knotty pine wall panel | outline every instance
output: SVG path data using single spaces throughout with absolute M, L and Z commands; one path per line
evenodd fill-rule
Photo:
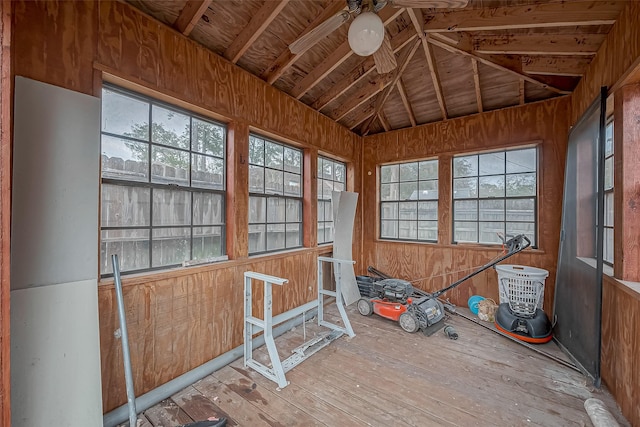
M 563 175 L 568 128 L 569 97 L 563 97 L 547 101 L 450 120 L 363 138 L 363 210 L 372 214 L 363 216 L 363 263 L 356 268 L 362 274 L 370 264 L 387 274 L 409 280 L 421 279 L 415 286 L 430 291 L 440 289 L 490 261 L 502 252 L 499 248 L 476 245 L 452 245 L 451 182 L 451 157 L 456 154 L 532 144 L 540 144 L 540 155 L 544 160 L 539 169 L 539 249 L 526 251 L 509 259 L 506 263 L 530 265 L 549 270 L 550 274 L 546 282 L 544 307 L 550 314 L 552 307 L 561 215 Z M 378 200 L 376 171 L 379 164 L 434 158 L 440 159 L 439 244 L 379 241 L 378 237 Z M 497 273 L 491 269 L 478 275 L 446 295 L 456 304 L 465 306 L 469 295 L 478 294 L 498 300 Z
M 248 127 L 323 154 L 336 157 L 349 163 L 349 186 L 360 193 L 360 137 L 173 30 L 124 3 L 105 1 L 17 1 L 14 5 L 15 67 L 12 75 L 19 75 L 92 95 L 98 95 L 103 72 L 113 76 L 116 81 L 128 82 L 196 107 L 246 133 Z M 140 395 L 241 344 L 243 327 L 243 271 L 252 270 L 287 278 L 290 282 L 280 289 L 274 289 L 274 313 L 278 314 L 313 299 L 316 295 L 317 254 L 327 255 L 327 248 L 305 248 L 275 255 L 247 258 L 246 236 L 233 251 L 234 259 L 223 263 L 124 277 L 123 281 L 136 393 Z M 126 402 L 120 342 L 113 337 L 118 321 L 114 288 L 110 280 L 103 280 L 98 289 L 103 390 L 103 410 L 107 412 Z M 247 191 L 231 194 L 228 201 L 241 209 L 234 215 L 246 219 L 247 203 L 233 202 L 234 197 L 247 197 Z M 246 168 L 246 149 L 235 147 L 233 160 L 238 169 Z M 359 259 L 361 224 L 357 220 L 354 232 L 354 259 Z M 254 310 L 262 316 L 262 286 L 255 286 L 256 301 Z M 247 222 L 238 220 L 233 224 L 238 236 L 246 235 Z M 246 186 L 247 173 L 236 173 L 236 186 Z

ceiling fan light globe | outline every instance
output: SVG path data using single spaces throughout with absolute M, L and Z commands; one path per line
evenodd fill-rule
M 385 34 L 384 25 L 379 16 L 371 12 L 364 12 L 357 16 L 350 26 L 348 33 L 348 38 L 349 44 L 354 53 L 361 56 L 368 56 L 374 53 L 381 46 Z

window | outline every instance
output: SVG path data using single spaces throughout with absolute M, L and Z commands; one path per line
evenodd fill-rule
M 613 264 L 614 260 L 614 198 L 614 152 L 613 133 L 614 125 L 612 120 L 606 125 L 605 136 L 605 165 L 604 172 L 605 176 L 604 183 L 604 237 L 603 261 L 609 264 Z
M 318 244 L 331 243 L 334 238 L 334 230 L 332 200 L 332 191 L 344 191 L 346 188 L 346 164 L 320 156 L 318 159 L 317 183 L 318 211 L 317 226 L 318 238 L 317 236 Z
M 524 234 L 531 240 L 532 246 L 536 246 L 537 190 L 537 148 L 528 148 L 471 155 L 456 156 L 453 160 L 453 200 L 454 242 L 501 243 L 499 234 L 515 235 Z
M 249 140 L 249 253 L 254 254 L 298 247 L 302 246 L 302 151 L 267 139 L 256 135 L 251 134 Z
M 112 274 L 111 255 L 118 254 L 121 271 L 129 273 L 178 266 L 184 261 L 214 258 L 225 254 L 225 130 L 224 126 L 188 112 L 112 86 L 105 86 L 102 91 L 101 158 L 102 169 L 101 206 L 100 271 L 102 276 Z
M 380 166 L 380 173 L 381 182 L 380 189 L 380 238 L 385 239 L 411 240 L 436 242 L 438 230 L 438 160 L 433 160 L 422 161 Z

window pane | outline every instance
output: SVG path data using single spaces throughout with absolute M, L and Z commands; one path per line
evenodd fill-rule
M 479 222 L 479 234 L 480 232 L 479 241 L 481 243 L 502 243 L 500 237 L 504 232 L 505 225 L 504 222 Z
M 283 194 L 283 172 L 278 170 L 269 169 L 265 169 L 265 193 L 270 194 Z
M 381 206 L 381 218 L 384 219 L 398 219 L 398 203 L 382 203 Z
M 190 120 L 189 116 L 156 105 L 152 105 L 152 142 L 160 144 L 185 149 L 189 149 L 190 141 Z
M 149 229 L 128 229 L 126 230 L 102 230 L 100 242 L 100 275 L 113 274 L 112 263 L 111 256 L 117 253 L 121 272 L 145 269 L 149 268 L 150 264 L 149 259 Z
M 346 191 L 344 183 L 339 182 L 335 181 L 337 182 L 334 182 L 334 191 Z
M 196 154 L 192 154 L 192 186 L 197 187 L 224 190 L 224 164 L 223 159 Z
M 535 199 L 506 199 L 506 221 L 524 221 L 535 222 Z
M 419 181 L 419 200 L 438 200 L 438 181 L 432 181 Z
M 330 241 L 328 237 L 325 236 L 325 228 L 327 223 L 318 221 L 317 224 L 317 236 L 318 244 L 326 243 L 326 242 Z
M 490 153 L 479 155 L 479 175 L 496 175 L 505 173 L 505 152 L 500 152 L 498 153 Z
M 400 181 L 418 181 L 418 163 L 404 163 L 400 165 Z
M 505 206 L 505 200 L 504 199 L 500 200 L 479 200 L 479 219 L 483 221 L 505 221 L 505 214 L 504 210 Z
M 257 197 L 251 196 L 249 199 L 249 223 L 266 223 L 266 198 L 262 197 Z
M 222 227 L 193 227 L 193 254 L 192 259 L 196 260 L 217 257 L 223 255 L 223 242 Z
M 173 190 L 153 189 L 153 212 L 152 225 L 157 226 L 190 225 L 191 219 L 191 194 L 187 191 Z
M 469 220 L 478 221 L 478 201 L 474 200 L 466 200 L 464 201 L 454 201 L 454 218 L 459 221 L 462 220 Z
M 259 225 L 249 225 L 248 236 L 248 241 L 249 253 L 262 252 L 266 251 L 266 227 L 263 223 Z
M 400 202 L 399 205 L 399 218 L 406 220 L 410 219 L 411 220 L 417 220 L 417 202 Z
M 506 154 L 506 174 L 512 173 L 535 172 L 537 163 L 536 154 L 536 148 L 530 148 L 530 149 L 507 151 Z
M 605 190 L 609 190 L 613 188 L 614 174 L 613 165 L 614 167 L 613 161 L 613 157 L 608 157 L 610 158 L 605 159 L 605 166 L 604 170 L 605 180 Z
M 612 155 L 614 151 L 614 143 L 613 136 L 614 126 L 614 122 L 610 122 L 606 127 L 605 144 L 605 156 L 607 157 Z
M 292 149 L 284 146 L 284 167 L 286 171 L 297 173 L 298 175 L 301 174 L 301 151 L 296 149 Z
M 189 185 L 189 153 L 183 151 L 157 146 L 152 146 L 152 182 L 157 183 Z
M 467 198 L 476 198 L 477 194 L 478 178 L 457 178 L 453 182 L 454 186 L 453 199 Z
M 152 233 L 152 267 L 156 267 L 179 264 L 190 259 L 190 228 L 163 228 L 161 229 L 154 229 Z
M 101 189 L 101 227 L 108 227 L 148 226 L 150 222 L 150 189 L 137 187 L 118 185 L 102 184 Z
M 400 189 L 399 200 L 418 200 L 418 182 L 402 182 L 398 185 L 400 185 Z
M 222 158 L 224 154 L 225 128 L 221 126 L 195 118 L 192 118 L 192 150 L 202 153 L 211 155 Z
M 613 227 L 614 223 L 614 192 L 606 192 L 604 196 L 604 225 L 606 226 Z
M 286 247 L 285 224 L 267 224 L 267 250 L 272 250 L 283 249 Z
M 500 176 L 484 176 L 479 178 L 479 198 L 504 197 L 505 193 L 505 179 L 504 175 Z
M 400 239 L 417 240 L 417 221 L 402 221 L 401 219 L 398 223 L 398 236 Z
M 437 212 L 438 204 L 437 200 L 432 202 L 418 202 L 418 220 L 435 220 L 437 225 L 438 214 Z
M 286 172 L 284 174 L 284 194 L 291 196 L 302 196 L 301 175 L 294 174 Z
M 330 160 L 325 160 L 322 164 L 322 178 L 326 180 L 334 180 L 333 166 L 333 162 L 329 161 Z
M 381 201 L 391 201 L 399 199 L 399 184 L 381 184 Z
M 301 238 L 302 234 L 301 230 L 302 224 L 286 224 L 286 247 L 289 248 L 301 246 Z
M 536 173 L 524 173 L 526 174 L 507 175 L 506 180 L 506 193 L 507 197 L 530 196 L 536 196 Z
M 290 199 L 286 199 L 286 222 L 302 222 L 302 203 L 300 200 Z
M 613 243 L 614 239 L 613 234 L 613 228 L 604 228 L 604 239 L 603 258 L 605 262 L 613 263 L 614 259 L 614 248 Z
M 249 192 L 258 193 L 264 193 L 264 168 L 260 166 L 249 165 Z
M 454 240 L 458 242 L 478 242 L 478 228 L 477 230 L 478 222 L 471 222 L 455 221 L 454 224 Z
M 423 161 L 419 163 L 419 180 L 438 180 L 438 160 L 432 160 L 430 161 Z
M 102 135 L 101 146 L 102 156 L 102 177 L 145 182 L 149 182 L 149 144 L 145 142 L 136 141 L 113 137 L 106 135 Z
M 418 240 L 424 240 L 437 241 L 437 225 L 438 225 L 437 221 L 418 221 Z
M 223 224 L 224 213 L 223 210 L 223 195 L 214 193 L 207 193 L 193 192 L 193 225 L 214 225 Z
M 399 182 L 399 165 L 387 165 L 385 166 L 381 166 L 381 183 Z
M 328 202 L 319 200 L 317 203 L 317 221 L 320 222 L 325 221 L 324 211 L 325 207 L 324 208 L 325 203 L 329 203 Z
M 535 233 L 535 223 L 519 222 L 506 222 L 506 233 L 509 235 L 515 235 L 524 234 L 530 239 L 532 247 L 536 245 L 534 233 Z
M 473 156 L 457 157 L 453 159 L 453 174 L 454 178 L 463 177 L 478 176 L 478 156 Z
M 381 220 L 381 238 L 391 238 L 398 239 L 398 221 L 392 220 Z
M 264 165 L 264 140 L 255 136 L 250 135 L 249 140 L 249 160 L 250 164 L 260 165 Z
M 265 166 L 276 169 L 283 169 L 283 151 L 284 147 L 281 145 L 273 143 L 269 141 L 265 141 Z
M 286 200 L 282 198 L 269 197 L 267 200 L 267 223 L 278 222 L 285 222 L 286 208 Z
M 144 101 L 129 97 L 109 89 L 104 88 L 102 91 L 102 122 L 101 131 L 149 141 L 149 103 Z
M 335 180 L 341 183 L 346 183 L 346 169 L 344 165 L 339 163 L 336 163 L 334 167 L 335 176 Z
M 324 215 L 325 221 L 333 221 L 334 219 L 332 205 L 331 201 L 327 203 L 325 203 L 325 210 Z

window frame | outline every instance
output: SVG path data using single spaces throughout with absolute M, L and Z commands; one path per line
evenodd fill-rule
M 507 223 L 521 223 L 528 224 L 533 223 L 533 236 L 531 248 L 537 249 L 539 237 L 540 177 L 541 148 L 539 144 L 534 145 L 514 146 L 497 150 L 491 150 L 459 153 L 451 157 L 451 243 L 455 245 L 470 245 L 495 246 L 503 244 L 499 242 L 485 242 L 480 240 L 481 234 L 480 223 L 500 223 L 504 225 L 502 232 L 505 239 L 513 233 L 507 234 Z M 464 222 L 476 224 L 477 241 L 460 241 L 456 239 L 456 204 L 460 201 L 476 201 L 476 220 L 457 220 Z M 535 194 L 531 196 L 507 196 L 507 176 L 512 175 L 530 174 L 535 172 Z M 507 152 L 530 150 L 535 150 L 535 171 L 507 172 Z M 533 221 L 507 221 L 507 200 L 527 200 L 533 198 Z M 496 197 L 480 197 L 480 181 L 481 177 L 504 177 L 504 196 Z M 504 154 L 504 172 L 496 174 L 481 174 L 479 161 L 481 156 L 490 154 Z M 481 220 L 480 209 L 481 201 L 488 201 L 492 200 L 503 200 L 503 221 Z M 476 156 L 477 171 L 475 175 L 456 177 L 454 163 L 457 158 L 468 157 Z M 455 198 L 455 179 L 477 178 L 476 196 Z
M 323 185 L 324 182 L 331 182 L 332 184 L 333 191 L 336 191 L 335 188 L 336 183 L 342 184 L 343 190 L 337 190 L 338 191 L 346 191 L 347 187 L 347 164 L 338 160 L 333 159 L 329 157 L 318 155 L 317 158 L 317 175 L 316 179 L 317 185 L 317 197 L 318 213 L 316 230 L 318 230 L 317 239 L 317 245 L 333 244 L 335 236 L 335 232 L 333 216 L 333 209 L 332 198 L 324 198 Z M 335 179 L 336 173 L 336 166 L 341 166 L 344 171 L 343 176 L 344 180 L 330 179 L 325 178 L 322 167 L 326 161 L 332 164 L 332 174 Z M 323 234 L 323 238 L 321 241 L 319 232 L 321 224 L 330 224 L 331 228 L 332 238 L 328 240 L 324 238 L 326 234 L 326 228 Z M 326 207 L 327 201 L 330 208 L 329 216 L 329 220 L 326 219 L 327 217 Z M 320 220 L 320 206 L 323 205 L 323 220 Z
M 101 149 L 99 241 L 100 259 L 100 278 L 113 277 L 113 271 L 103 274 L 104 260 L 108 270 L 112 270 L 109 259 L 103 260 L 103 232 L 120 231 L 142 230 L 148 235 L 138 240 L 148 242 L 148 267 L 120 271 L 122 276 L 126 275 L 160 271 L 182 266 L 190 262 L 203 262 L 227 259 L 226 236 L 227 231 L 226 212 L 227 167 L 226 163 L 227 147 L 227 125 L 218 121 L 165 101 L 104 81 L 101 88 L 101 99 L 106 90 L 148 105 L 148 121 L 147 126 L 148 134 L 146 138 L 124 135 L 104 130 L 102 122 L 100 131 Z M 103 190 L 105 185 L 140 190 L 148 190 L 148 213 L 145 225 L 119 226 L 103 226 L 103 211 L 104 207 Z M 103 153 L 103 136 L 120 140 L 146 144 L 147 172 L 146 181 L 104 176 Z M 154 106 L 189 117 L 189 147 L 185 148 L 160 143 L 153 140 Z M 176 191 L 188 193 L 189 205 L 189 217 L 188 224 L 175 225 L 154 225 L 154 190 L 172 192 Z M 187 185 L 173 182 L 164 183 L 154 182 L 153 167 L 153 147 L 172 149 L 188 155 Z M 189 229 L 188 233 L 185 237 L 189 245 L 189 259 L 176 263 L 154 266 L 154 244 L 160 240 L 154 237 L 154 230 Z M 194 150 L 193 143 L 194 119 L 222 128 L 222 155 L 217 155 Z M 208 186 L 193 186 L 193 173 L 194 155 L 220 160 L 222 167 L 222 181 L 219 189 Z M 220 199 L 220 222 L 201 224 L 194 224 L 194 198 L 196 193 L 209 194 Z M 193 259 L 195 239 L 209 237 L 217 238 L 220 243 L 220 253 L 200 259 Z M 194 230 L 199 228 L 220 229 L 220 234 L 204 234 L 197 236 Z M 101 106 L 101 115 L 104 115 L 104 110 Z M 105 248 L 106 254 L 110 252 Z
M 248 190 L 248 205 L 249 211 L 247 219 L 247 232 L 249 239 L 247 250 L 248 256 L 252 256 L 266 254 L 275 253 L 304 247 L 304 150 L 298 147 L 278 141 L 257 132 L 250 131 L 247 143 L 249 147 L 249 152 L 248 165 L 249 169 Z M 283 147 L 282 169 L 274 168 L 266 165 L 266 148 L 267 142 Z M 269 225 L 284 225 L 284 248 L 269 249 L 268 230 Z M 269 222 L 269 199 L 281 199 L 285 201 L 285 221 Z M 270 170 L 278 172 L 282 172 L 283 178 L 282 193 L 271 192 L 267 192 L 266 183 L 266 170 Z M 252 232 L 251 227 L 258 225 L 264 225 L 264 250 L 251 251 L 250 235 Z M 284 150 L 289 149 L 299 153 L 300 164 L 299 168 L 300 174 L 285 170 L 285 161 Z M 285 183 L 284 179 L 285 173 L 299 175 L 299 184 L 300 192 L 299 196 L 285 194 Z M 252 199 L 260 198 L 264 199 L 264 222 L 251 220 L 251 209 Z M 251 172 L 252 166 L 262 168 L 262 182 L 263 192 L 252 191 L 251 184 Z M 263 141 L 263 145 L 262 164 L 252 162 L 251 145 L 253 137 Z M 287 221 L 287 203 L 290 199 L 298 202 L 299 216 L 297 221 Z M 287 243 L 287 226 L 291 224 L 298 224 L 298 244 L 290 246 Z
M 378 239 L 386 241 L 399 241 L 425 243 L 438 243 L 440 202 L 439 197 L 439 179 L 440 161 L 438 157 L 383 164 L 378 167 L 379 178 L 378 193 Z M 416 221 L 416 239 L 400 237 L 400 222 Z M 416 182 L 416 190 L 417 194 L 415 199 L 400 199 L 400 188 L 402 183 L 412 183 Z M 418 204 L 422 202 L 427 203 L 431 203 L 435 202 L 435 219 L 420 219 L 420 208 Z M 415 219 L 400 219 L 400 203 L 411 203 L 416 202 Z M 420 222 L 435 223 L 435 239 L 421 239 L 419 226 Z M 403 165 L 410 165 L 417 164 L 417 180 L 402 180 L 400 170 Z M 435 198 L 420 198 L 420 183 L 435 182 L 435 189 L 436 193 Z M 436 178 L 430 178 L 420 179 L 420 163 L 435 164 L 435 174 Z M 398 198 L 390 200 L 384 200 L 383 193 L 383 187 L 388 184 L 398 184 Z M 383 178 L 384 168 L 398 166 L 398 181 L 383 182 Z M 391 237 L 383 236 L 383 225 L 384 221 L 395 221 L 396 225 L 397 237 Z M 395 204 L 397 204 L 397 217 L 388 219 L 384 218 L 384 205 Z
M 604 215 L 603 228 L 605 232 L 604 234 L 603 251 L 603 261 L 606 265 L 613 266 L 615 262 L 614 235 L 615 223 L 615 195 L 614 197 L 615 185 L 614 179 L 615 173 L 615 133 L 615 126 L 613 116 L 609 116 L 605 126 L 605 143 L 606 145 L 609 135 L 611 140 L 611 153 L 607 155 L 606 146 L 605 144 L 605 156 L 604 161 L 605 169 L 604 206 Z M 604 249 L 607 243 L 607 230 L 610 230 L 611 241 L 610 241 L 612 258 L 609 261 L 606 257 L 606 253 Z M 606 183 L 606 162 L 611 158 L 611 184 L 610 188 L 607 188 Z M 607 200 L 607 195 L 610 195 L 611 211 L 612 211 L 610 225 L 607 216 L 607 209 L 608 205 Z M 608 132 L 609 128 L 611 130 L 610 135 Z

